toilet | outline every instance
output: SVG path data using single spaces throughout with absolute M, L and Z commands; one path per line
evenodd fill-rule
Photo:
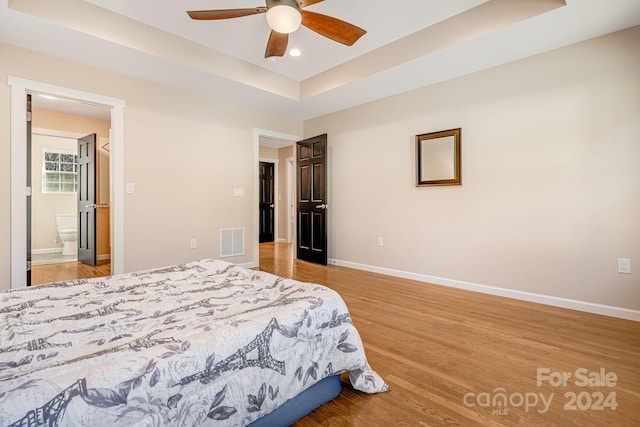
M 56 214 L 56 224 L 58 235 L 58 237 L 63 244 L 63 248 L 62 255 L 77 255 L 77 223 L 78 219 L 76 214 Z

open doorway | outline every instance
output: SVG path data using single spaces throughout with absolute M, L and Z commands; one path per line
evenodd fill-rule
M 291 196 L 295 194 L 295 179 L 293 173 L 293 158 L 295 143 L 302 138 L 295 135 L 288 135 L 256 128 L 254 132 L 255 162 L 255 190 L 256 195 L 254 203 L 255 209 L 255 265 L 260 266 L 260 233 L 264 216 L 262 210 L 260 192 L 262 187 L 261 180 L 260 163 L 273 165 L 273 176 L 274 190 L 273 199 L 274 237 L 272 242 L 265 244 L 293 245 L 295 238 L 293 231 L 295 216 L 294 202 Z
M 27 276 L 29 286 L 51 282 L 109 275 L 111 271 L 110 199 L 109 148 L 110 111 L 95 111 L 92 106 L 85 112 L 68 112 L 45 109 L 38 102 L 39 94 L 33 94 L 31 145 L 28 149 L 31 153 L 31 189 L 31 202 L 30 219 L 27 224 L 27 234 L 30 244 L 31 274 Z M 82 184 L 87 185 L 89 181 L 83 178 L 83 162 L 79 158 L 78 143 L 89 138 L 95 148 L 94 166 L 95 198 L 90 206 L 80 202 L 78 196 L 81 192 Z M 80 220 L 89 214 L 79 215 L 81 206 L 84 211 L 90 210 L 92 222 L 91 237 L 87 233 L 87 227 L 79 227 Z M 81 256 L 88 252 L 93 256 L 91 263 Z M 56 108 L 54 104 L 45 107 Z
M 110 210 L 109 137 L 111 113 L 109 108 L 39 93 L 31 93 L 31 133 L 27 139 L 30 166 L 27 177 L 31 190 L 31 207 L 27 224 L 27 238 L 30 249 L 31 269 L 27 277 L 29 285 L 100 276 L 110 274 L 111 243 L 110 230 Z M 91 142 L 91 169 L 86 169 L 86 156 L 81 156 L 78 151 L 79 145 L 85 147 L 89 144 L 83 141 Z M 86 185 L 92 185 L 92 204 L 80 203 L 79 194 L 87 194 Z M 91 213 L 91 227 L 87 227 L 86 221 L 81 221 Z M 89 180 L 86 175 L 89 171 L 92 175 Z M 87 262 L 87 253 L 91 260 Z
M 276 229 L 277 220 L 275 216 L 276 189 L 275 180 L 275 171 L 279 161 L 265 161 L 261 160 L 259 163 L 259 213 L 260 217 L 259 226 L 259 244 L 274 242 L 277 234 Z M 261 146 L 261 153 L 263 149 Z
M 13 167 L 11 174 L 12 179 L 11 190 L 12 233 L 11 238 L 11 288 L 21 288 L 27 285 L 27 273 L 29 266 L 27 262 L 27 205 L 25 197 L 29 197 L 30 189 L 27 185 L 27 147 L 26 143 L 28 132 L 27 95 L 41 94 L 73 101 L 84 106 L 99 106 L 107 111 L 109 116 L 110 130 L 108 139 L 110 155 L 109 167 L 109 199 L 111 215 L 109 221 L 111 250 L 109 255 L 111 262 L 111 274 L 124 273 L 123 262 L 123 160 L 122 152 L 123 140 L 124 101 L 91 93 L 18 78 L 10 77 L 9 82 L 11 89 L 11 157 Z M 25 187 L 28 191 L 25 195 Z

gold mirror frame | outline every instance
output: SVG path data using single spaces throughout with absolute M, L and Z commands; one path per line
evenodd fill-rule
M 446 186 L 461 185 L 461 128 L 423 134 L 416 136 L 416 187 L 429 186 Z

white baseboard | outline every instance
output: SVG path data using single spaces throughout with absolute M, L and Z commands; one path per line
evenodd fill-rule
M 238 264 L 237 264 L 238 266 L 249 269 L 259 267 L 259 264 L 256 262 L 254 261 L 246 263 Z
M 587 302 L 552 296 L 532 293 L 461 281 L 380 267 L 340 260 L 330 259 L 329 263 L 335 265 L 408 279 L 477 292 L 531 302 L 607 316 L 636 321 L 640 321 L 640 310 L 636 310 Z
M 61 254 L 62 252 L 62 247 L 58 248 L 54 248 L 34 249 L 32 251 L 32 255 L 52 254 L 56 253 Z M 108 254 L 100 254 L 102 255 L 97 255 L 96 259 L 100 261 L 105 260 L 110 260 L 112 255 Z
M 59 247 L 55 248 L 50 248 L 36 249 L 32 249 L 31 254 L 34 255 L 48 254 L 57 253 L 62 253 L 62 247 Z

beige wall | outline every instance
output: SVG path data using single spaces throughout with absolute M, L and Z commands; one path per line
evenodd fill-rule
M 432 86 L 305 122 L 305 137 L 329 133 L 329 201 L 330 259 L 391 269 L 468 283 L 640 310 L 640 81 L 640 31 L 638 27 Z M 416 188 L 414 184 L 414 135 L 458 127 L 462 128 L 462 187 Z M 617 258 L 632 258 L 632 275 L 617 274 Z M 384 237 L 384 247 L 377 246 L 377 236 Z
M 56 241 L 57 235 L 55 223 L 55 213 L 73 213 L 77 211 L 77 195 L 61 194 L 42 194 L 42 152 L 43 148 L 56 149 L 63 149 L 67 151 L 77 151 L 77 141 L 73 139 L 45 136 L 35 134 L 32 140 L 32 210 L 32 250 L 36 251 L 62 247 L 61 243 Z M 97 199 L 99 203 L 109 203 L 109 154 L 99 142 L 108 140 L 110 125 L 110 121 L 39 109 L 33 109 L 33 116 L 32 125 L 34 129 L 42 130 L 47 134 L 49 130 L 84 135 L 96 133 L 98 142 L 97 153 Z M 108 207 L 100 207 L 97 212 L 97 254 L 100 259 L 106 259 L 110 254 L 110 220 Z
M 303 123 L 305 135 L 329 134 L 330 257 L 337 260 L 489 286 L 640 310 L 640 282 L 636 271 L 640 253 L 640 73 L 639 27 Z M 242 263 L 253 260 L 253 127 L 289 134 L 302 134 L 301 122 L 1 44 L 0 79 L 6 82 L 9 75 L 125 99 L 124 181 L 135 183 L 137 193 L 125 195 L 125 267 L 127 271 L 219 255 L 219 228 L 246 227 L 245 256 L 229 260 Z M 462 187 L 418 188 L 414 186 L 414 136 L 419 133 L 462 127 Z M 0 200 L 10 200 L 9 87 L 0 84 Z M 10 249 L 10 203 L 0 203 L 0 288 L 8 288 Z M 632 258 L 632 276 L 616 273 L 616 258 Z M 247 189 L 245 198 L 232 197 L 235 186 Z M 198 249 L 189 250 L 189 238 L 198 238 Z M 376 236 L 384 237 L 384 247 L 376 246 Z
M 278 151 L 276 148 L 265 146 L 260 146 L 259 149 L 259 154 L 261 159 L 268 159 L 273 160 L 278 158 Z
M 0 289 L 8 289 L 10 281 L 10 201 L 10 120 L 10 89 L 6 83 L 9 75 L 121 99 L 126 101 L 124 124 L 124 183 L 135 183 L 135 193 L 124 196 L 124 270 L 129 271 L 219 256 L 219 229 L 245 227 L 245 255 L 227 259 L 233 262 L 250 262 L 254 260 L 254 188 L 253 132 L 255 127 L 285 134 L 302 134 L 302 125 L 300 121 L 240 106 L 223 101 L 55 58 L 4 44 L 0 44 L 0 83 L 0 201 L 0 242 Z M 233 197 L 235 187 L 245 187 L 245 197 Z M 189 249 L 190 238 L 197 238 L 197 249 Z

